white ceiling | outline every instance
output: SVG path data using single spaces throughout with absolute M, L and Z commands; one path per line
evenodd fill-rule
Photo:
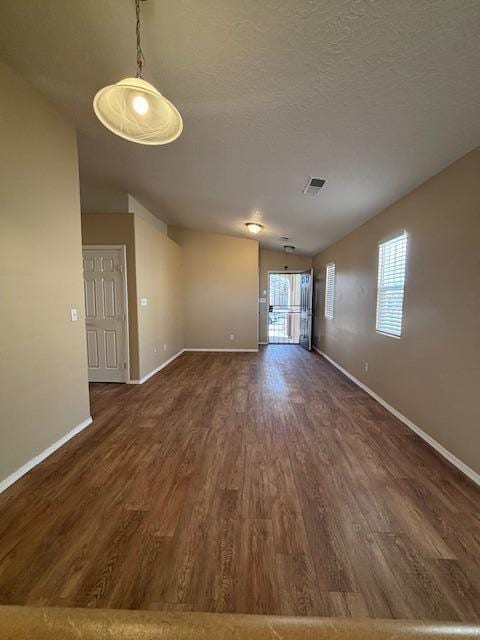
M 82 180 L 104 183 L 131 193 L 166 222 L 213 231 L 244 234 L 243 223 L 257 217 L 266 225 L 261 240 L 265 246 L 282 247 L 279 236 L 287 235 L 300 252 L 312 253 L 327 246 L 480 143 L 480 0 L 149 0 L 143 4 L 145 77 L 178 106 L 185 121 L 181 139 L 164 147 L 146 147 L 121 140 L 103 128 L 94 115 L 90 104 L 98 88 L 135 73 L 134 0 L 2 0 L 0 7 L 0 55 L 50 97 L 78 123 Z M 319 198 L 303 196 L 301 191 L 310 175 L 328 179 Z

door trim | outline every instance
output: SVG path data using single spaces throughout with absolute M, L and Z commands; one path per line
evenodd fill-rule
M 82 249 L 91 250 L 119 250 L 122 252 L 123 266 L 123 271 L 124 275 L 123 280 L 124 309 L 125 317 L 125 334 L 124 338 L 125 348 L 125 358 L 126 366 L 124 370 L 124 378 L 123 383 L 128 385 L 130 378 L 130 351 L 129 328 L 129 310 L 128 287 L 127 261 L 126 248 L 126 244 L 113 244 L 109 245 L 105 244 L 82 244 Z
M 313 333 L 314 311 L 313 305 L 314 301 L 313 295 L 314 283 L 314 271 L 313 267 L 309 270 L 304 270 L 302 273 L 306 274 L 309 273 L 311 278 L 310 283 L 310 295 L 309 306 L 310 310 L 309 337 L 309 346 L 308 351 L 312 351 L 313 345 Z
M 269 313 L 268 309 L 269 307 L 270 293 L 270 274 L 301 274 L 305 273 L 306 269 L 272 269 L 267 271 L 267 294 L 265 306 L 266 308 L 266 328 L 267 342 L 260 342 L 257 344 L 264 345 L 276 344 L 268 342 L 269 328 L 268 321 L 269 317 Z M 281 344 L 289 344 L 292 346 L 290 343 L 278 343 Z

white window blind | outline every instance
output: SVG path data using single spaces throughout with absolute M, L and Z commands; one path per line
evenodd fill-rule
M 402 332 L 403 305 L 406 264 L 407 234 L 405 233 L 389 241 L 379 244 L 378 269 L 377 309 L 376 318 L 376 330 L 383 333 L 400 337 Z
M 326 266 L 326 277 L 325 300 L 325 318 L 333 319 L 334 313 L 334 300 L 335 278 L 335 263 L 332 263 Z

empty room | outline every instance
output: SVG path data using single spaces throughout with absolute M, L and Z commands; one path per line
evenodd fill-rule
M 0 638 L 31 639 L 242 640 L 480 638 L 480 1 L 464 0 L 2 0 L 0 10 Z

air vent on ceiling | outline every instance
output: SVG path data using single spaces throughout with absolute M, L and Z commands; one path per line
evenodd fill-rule
M 303 191 L 303 195 L 310 195 L 315 196 L 319 194 L 326 181 L 323 179 L 315 177 L 310 177 Z

